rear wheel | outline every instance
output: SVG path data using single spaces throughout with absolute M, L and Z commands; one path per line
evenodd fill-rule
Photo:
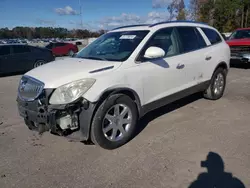
M 33 66 L 33 68 L 39 67 L 40 66 L 46 63 L 46 61 L 42 60 L 37 60 Z
M 91 133 L 91 138 L 94 143 L 100 146 L 105 149 L 114 149 L 119 147 L 123 145 L 129 141 L 132 137 L 135 130 L 137 119 L 137 111 L 135 103 L 133 102 L 131 98 L 125 95 L 121 94 L 115 94 L 107 99 L 100 105 L 95 114 L 92 122 Z
M 217 68 L 212 77 L 211 82 L 209 86 L 205 92 L 204 93 L 204 97 L 211 100 L 217 100 L 221 98 L 223 96 L 226 84 L 226 70 L 222 68 Z

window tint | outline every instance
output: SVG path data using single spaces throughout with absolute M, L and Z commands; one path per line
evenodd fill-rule
M 27 46 L 19 45 L 15 45 L 11 48 L 13 48 L 13 53 L 17 53 L 15 54 L 19 53 L 23 53 L 30 52 L 30 48 Z
M 211 43 L 211 44 L 215 44 L 221 42 L 222 40 L 218 33 L 215 31 L 211 29 L 205 28 L 201 28 L 202 30 L 206 35 Z
M 177 36 L 174 28 L 167 28 L 156 32 L 153 36 L 149 41 L 145 47 L 141 55 L 143 56 L 148 48 L 154 46 L 154 47 L 158 47 L 164 50 L 165 52 L 165 57 L 170 56 L 176 55 L 180 53 L 179 50 L 179 48 L 177 40 Z
M 57 47 L 61 47 L 67 45 L 64 43 L 55 43 L 56 48 Z
M 45 48 L 50 49 L 54 48 L 53 47 L 53 43 L 49 43 L 49 44 L 45 46 Z
M 202 37 L 195 27 L 177 27 L 177 30 L 180 38 L 181 46 L 182 53 L 184 53 L 200 49 L 206 46 L 206 45 Z
M 11 54 L 10 53 L 10 46 L 0 46 L 0 56 L 5 55 Z

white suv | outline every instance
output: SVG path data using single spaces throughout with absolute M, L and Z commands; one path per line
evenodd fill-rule
M 230 51 L 229 47 L 217 30 L 205 24 L 193 22 L 180 22 L 176 21 L 160 23 L 152 25 L 137 25 L 118 28 L 103 35 L 73 56 L 47 64 L 29 71 L 21 79 L 19 86 L 17 99 L 19 112 L 28 127 L 41 133 L 46 131 L 82 141 L 91 141 L 106 149 L 114 149 L 123 145 L 131 139 L 136 128 L 138 119 L 150 111 L 191 94 L 198 92 L 203 92 L 205 98 L 215 100 L 221 98 L 224 92 L 230 57 Z

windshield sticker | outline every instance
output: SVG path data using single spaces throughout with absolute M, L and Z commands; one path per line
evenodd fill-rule
M 123 35 L 119 38 L 122 39 L 129 39 L 130 40 L 136 38 L 136 35 Z

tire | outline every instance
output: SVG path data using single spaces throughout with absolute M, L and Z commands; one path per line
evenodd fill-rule
M 75 55 L 74 54 L 74 51 L 73 50 L 69 50 L 68 54 L 66 55 L 71 56 Z
M 136 105 L 131 98 L 126 95 L 120 94 L 114 94 L 104 101 L 98 108 L 93 118 L 91 129 L 91 139 L 94 144 L 98 145 L 103 148 L 110 150 L 115 149 L 125 144 L 132 138 L 135 131 L 138 115 Z M 120 116 L 115 117 L 115 111 L 118 106 L 121 111 Z M 126 108 L 128 112 L 124 112 Z M 110 128 L 114 126 L 116 128 Z
M 225 69 L 221 68 L 217 68 L 214 73 L 211 80 L 210 84 L 206 91 L 204 93 L 204 98 L 211 100 L 217 100 L 221 98 L 223 96 L 226 84 L 226 79 L 227 73 Z
M 46 61 L 42 60 L 38 60 L 34 63 L 33 68 L 34 68 L 38 67 L 44 64 L 46 64 Z

